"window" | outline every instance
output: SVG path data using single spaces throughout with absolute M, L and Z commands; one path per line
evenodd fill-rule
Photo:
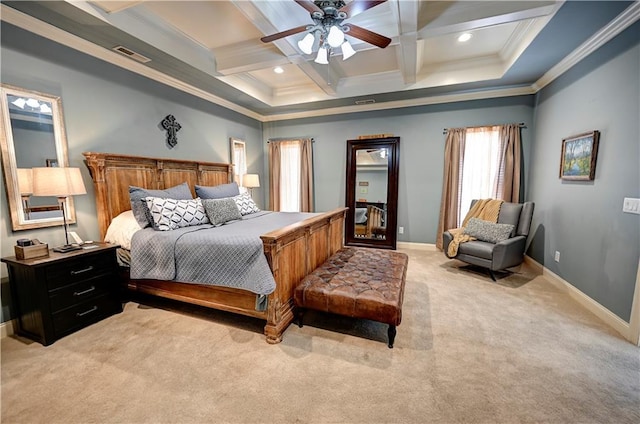
M 269 182 L 270 210 L 286 212 L 313 212 L 313 190 L 312 139 L 269 139 L 269 167 L 270 173 Z
M 301 178 L 300 174 L 301 168 L 301 144 L 297 141 L 285 141 L 281 143 L 281 162 L 280 185 L 280 211 L 287 212 L 300 212 L 300 207 L 301 203 L 300 198 L 300 184 Z
M 231 160 L 234 167 L 234 180 L 240 185 L 242 185 L 241 176 L 247 173 L 246 158 L 246 153 L 245 142 L 234 138 L 230 138 L 231 152 Z
M 462 177 L 460 182 L 459 199 L 460 210 L 457 222 L 461 223 L 469 210 L 472 199 L 501 198 L 503 174 L 500 170 L 501 150 L 500 131 L 498 126 L 490 127 L 467 128 L 465 146 L 462 164 Z

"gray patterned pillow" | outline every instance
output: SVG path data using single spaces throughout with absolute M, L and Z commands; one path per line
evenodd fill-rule
M 179 185 L 162 190 L 147 189 L 130 185 L 129 190 L 131 206 L 134 216 L 142 228 L 144 228 L 154 223 L 149 213 L 146 203 L 143 199 L 150 196 L 153 197 L 177 199 L 181 200 L 194 199 L 187 183 L 186 182 Z
M 260 210 L 255 203 L 249 193 L 244 193 L 234 197 L 233 198 L 242 216 L 258 212 L 260 212 Z
M 224 198 L 222 199 L 203 199 L 202 201 L 207 215 L 210 221 L 213 225 L 218 226 L 225 224 L 227 222 L 234 220 L 242 219 L 242 216 L 233 198 Z
M 509 238 L 513 230 L 514 226 L 510 224 L 493 223 L 476 218 L 470 218 L 464 229 L 464 234 L 474 237 L 479 240 L 494 243 L 500 242 Z
M 202 199 L 216 199 L 227 198 L 235 196 L 240 194 L 238 185 L 234 182 L 231 183 L 218 185 L 216 186 L 205 186 L 195 185 L 196 195 Z
M 199 198 L 188 200 L 167 199 L 155 197 L 146 197 L 145 200 L 153 221 L 152 225 L 155 230 L 164 231 L 172 230 L 183 227 L 205 224 L 209 223 L 209 221 L 202 203 Z

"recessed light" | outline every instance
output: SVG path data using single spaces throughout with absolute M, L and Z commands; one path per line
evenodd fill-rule
M 282 67 L 278 66 L 273 69 L 274 72 L 278 74 L 282 74 L 284 71 Z
M 465 42 L 471 39 L 472 38 L 472 34 L 470 33 L 463 33 L 458 37 L 458 41 L 461 42 Z

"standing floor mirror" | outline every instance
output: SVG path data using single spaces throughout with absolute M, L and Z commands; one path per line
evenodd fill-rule
M 382 138 L 358 140 L 347 140 L 346 198 L 344 203 L 348 208 L 346 219 L 346 232 L 345 243 L 352 246 L 371 247 L 390 249 L 396 249 L 397 231 L 398 176 L 399 170 L 399 137 Z
M 31 169 L 35 167 L 68 167 L 67 144 L 60 97 L 4 84 L 0 84 L 0 91 L 2 99 L 0 106 L 0 117 L 2 121 L 2 129 L 0 133 L 0 144 L 7 196 L 13 229 L 15 231 L 63 225 L 63 217 L 56 197 L 33 196 L 32 190 Z M 68 196 L 65 206 L 67 213 L 66 222 L 75 223 L 75 212 L 72 197 Z

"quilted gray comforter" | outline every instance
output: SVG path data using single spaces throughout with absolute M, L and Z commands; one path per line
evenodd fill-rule
M 136 279 L 172 280 L 182 282 L 217 285 L 248 290 L 257 294 L 266 295 L 275 290 L 275 282 L 263 251 L 263 245 L 259 236 L 315 215 L 311 213 L 263 212 L 243 216 L 243 220 L 233 221 L 221 226 L 203 225 L 182 228 L 170 231 L 156 231 L 151 228 L 146 228 L 135 233 L 132 239 L 130 277 Z

